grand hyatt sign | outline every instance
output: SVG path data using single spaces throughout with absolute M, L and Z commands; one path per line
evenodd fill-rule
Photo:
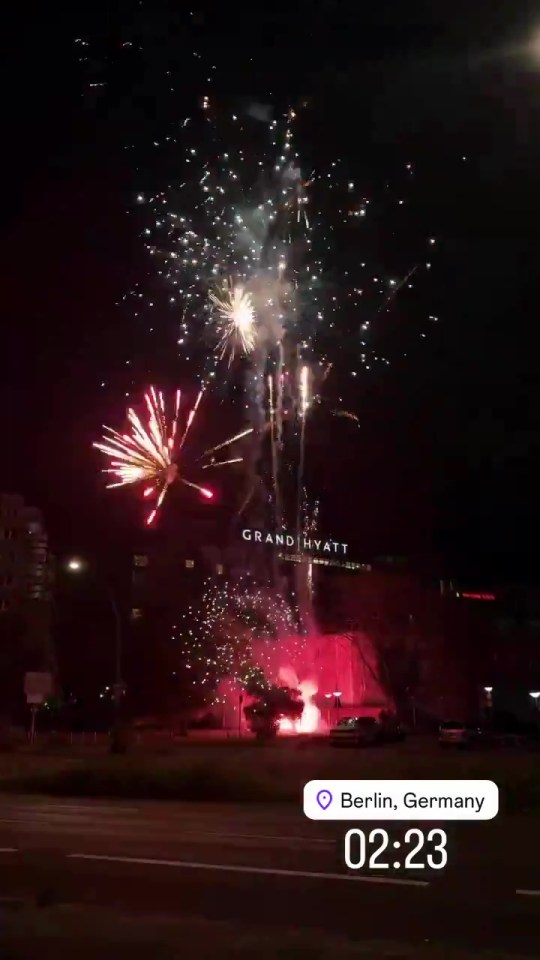
M 280 534 L 267 532 L 263 530 L 245 529 L 242 532 L 242 537 L 245 541 L 252 542 L 280 547 L 295 548 L 300 552 L 305 551 L 319 553 L 347 555 L 348 544 L 329 540 L 324 540 L 307 537 L 305 534 L 294 536 L 285 532 Z

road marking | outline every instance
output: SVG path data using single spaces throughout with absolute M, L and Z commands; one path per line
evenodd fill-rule
M 360 876 L 322 872 L 313 872 L 251 866 L 216 864 L 170 860 L 100 855 L 78 853 L 66 854 L 68 859 L 114 862 L 137 865 L 164 866 L 187 869 L 206 870 L 299 878 L 365 882 L 377 884 L 423 887 L 429 887 L 429 882 L 407 879 Z
M 308 845 L 312 844 L 334 846 L 337 841 L 324 838 L 316 838 L 301 836 L 282 836 L 250 834 L 225 833 L 209 831 L 200 832 L 187 830 L 187 832 L 173 833 L 174 839 L 185 840 L 191 840 L 195 838 L 202 840 L 206 838 L 234 840 L 238 839 L 271 841 L 275 842 L 279 841 L 287 843 L 294 842 Z M 39 811 L 12 818 L 0 818 L 0 823 L 11 824 L 17 823 L 32 824 L 41 826 L 50 823 L 51 828 L 56 828 L 56 824 L 51 823 L 46 815 L 40 816 Z M 158 824 L 152 824 L 153 827 L 170 832 L 171 826 L 166 822 Z M 72 824 L 75 829 L 81 829 L 80 823 L 76 822 Z M 96 822 L 95 827 L 101 828 L 102 824 Z M 129 823 L 130 828 L 138 825 Z M 129 808 L 123 808 L 124 812 L 128 812 Z
M 540 890 L 521 889 L 517 889 L 516 892 L 517 895 L 535 897 L 540 897 Z
M 217 839 L 238 839 L 261 840 L 309 843 L 334 846 L 337 840 L 331 840 L 323 838 L 316 838 L 301 836 L 281 836 L 259 835 L 230 833 L 230 834 L 211 832 L 197 833 L 193 832 L 186 835 L 190 837 L 198 836 L 199 837 L 211 836 Z
M 57 813 L 77 811 L 78 812 L 85 812 L 99 813 L 103 812 L 128 813 L 134 813 L 139 812 L 137 807 L 128 807 L 111 805 L 93 804 L 72 804 L 56 803 L 52 804 L 44 803 L 19 804 L 17 809 L 25 812 L 27 811 L 32 813 L 45 811 L 46 812 L 51 811 Z

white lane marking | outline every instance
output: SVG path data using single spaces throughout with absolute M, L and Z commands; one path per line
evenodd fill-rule
M 517 889 L 516 892 L 517 895 L 535 897 L 540 897 L 540 890 L 521 889 Z
M 0 853 L 12 853 L 17 852 L 17 848 L 0 848 Z
M 276 841 L 311 843 L 315 843 L 325 845 L 333 845 L 338 841 L 325 838 L 318 838 L 303 836 L 281 836 L 242 834 L 232 833 L 228 834 L 211 832 L 204 832 L 206 833 L 189 834 L 195 836 L 211 836 L 216 838 L 265 840 Z
M 137 865 L 163 866 L 190 869 L 208 870 L 299 878 L 365 882 L 377 884 L 423 887 L 428 887 L 430 882 L 407 879 L 359 876 L 321 872 L 313 872 L 251 866 L 203 863 L 171 860 L 74 853 L 65 855 L 69 859 L 114 862 Z
M 5 823 L 12 824 L 16 823 L 27 822 L 22 818 L 10 819 L 4 818 L 0 818 L 0 823 Z
M 69 817 L 60 818 L 56 817 L 35 815 L 30 815 L 11 818 L 0 818 L 0 824 L 16 824 L 29 829 L 33 828 L 42 832 L 61 831 L 65 832 L 72 831 L 83 831 L 87 833 L 107 833 L 111 831 L 116 833 L 120 829 L 128 830 L 134 832 L 134 827 L 129 824 L 120 824 L 103 819 L 95 821 L 91 818 Z
M 334 846 L 337 841 L 324 838 L 316 838 L 300 836 L 282 836 L 242 834 L 233 833 L 227 834 L 215 832 L 200 832 L 190 831 L 171 834 L 171 826 L 166 823 L 144 823 L 145 828 L 150 826 L 154 830 L 165 830 L 175 839 L 183 840 L 200 839 L 208 837 L 215 839 L 234 840 L 238 839 L 249 840 L 281 841 L 285 843 L 296 842 L 308 845 L 313 844 Z M 22 816 L 15 818 L 0 818 L 0 823 L 12 824 L 17 823 L 33 824 L 41 825 L 50 822 L 47 818 L 34 815 L 32 816 Z M 136 826 L 139 830 L 141 824 L 126 824 L 119 826 L 131 829 Z M 77 829 L 81 828 L 79 823 L 74 823 L 73 827 Z M 96 824 L 96 828 L 100 828 L 101 824 Z M 55 828 L 54 823 L 50 826 Z M 119 828 L 115 825 L 114 830 Z
M 51 811 L 57 813 L 77 811 L 78 812 L 88 812 L 97 813 L 104 812 L 127 813 L 135 813 L 139 812 L 138 808 L 132 807 L 123 807 L 111 805 L 97 805 L 90 804 L 78 805 L 58 803 L 52 804 L 42 803 L 23 803 L 17 805 L 16 809 L 22 812 L 46 812 Z M 10 811 L 13 806 L 5 805 Z

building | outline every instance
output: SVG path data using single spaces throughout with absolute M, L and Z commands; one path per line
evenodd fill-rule
M 178 645 L 172 639 L 172 626 L 181 621 L 192 606 L 196 608 L 209 578 L 223 579 L 231 570 L 231 564 L 226 562 L 223 552 L 215 547 L 204 546 L 206 530 L 202 530 L 199 537 L 196 532 L 175 531 L 169 526 L 146 532 L 131 556 L 131 592 L 129 641 L 130 651 L 126 659 L 126 679 L 134 714 L 143 716 L 169 712 L 174 713 L 185 700 L 178 654 Z
M 174 533 L 168 528 L 148 532 L 132 556 L 131 644 L 132 654 L 128 659 L 137 669 L 127 681 L 139 714 L 152 714 L 162 707 L 169 691 L 171 701 L 179 702 L 189 694 L 193 702 L 193 674 L 188 674 L 189 690 L 181 691 L 182 669 L 178 652 L 182 626 L 191 624 L 190 608 L 197 611 L 204 591 L 213 582 L 217 588 L 220 583 L 251 573 L 261 583 L 274 571 L 273 553 L 279 563 L 280 593 L 289 594 L 295 589 L 298 606 L 311 607 L 310 587 L 330 570 L 345 570 L 354 577 L 370 568 L 353 562 L 301 557 L 293 553 L 282 557 L 274 547 L 262 547 L 240 540 L 233 545 L 210 546 L 202 531 Z M 339 686 L 343 686 L 344 706 L 359 699 L 351 692 L 367 685 L 348 682 L 355 673 L 350 666 L 352 648 L 348 638 L 322 637 L 318 634 L 307 647 L 303 660 L 287 655 L 286 642 L 282 640 L 276 650 L 272 667 L 276 678 L 285 669 L 299 671 L 298 679 L 302 680 L 305 674 L 315 678 L 320 689 L 321 707 L 328 708 L 323 695 Z M 373 687 L 368 676 L 367 686 Z M 269 653 L 264 656 L 268 664 Z
M 178 653 L 171 641 L 170 624 L 189 623 L 188 608 L 196 607 L 208 580 L 225 580 L 258 568 L 258 559 L 265 552 L 261 570 L 272 571 L 277 559 L 284 593 L 294 587 L 298 606 L 314 616 L 308 630 L 310 636 L 305 663 L 298 664 L 292 656 L 287 661 L 283 644 L 275 651 L 275 670 L 295 667 L 299 678 L 309 675 L 317 680 L 319 709 L 330 703 L 336 716 L 334 692 L 339 688 L 342 710 L 347 711 L 363 702 L 375 702 L 383 692 L 410 724 L 431 723 L 441 718 L 472 719 L 483 712 L 486 687 L 494 687 L 497 705 L 513 700 L 519 687 L 524 704 L 535 705 L 529 694 L 540 690 L 540 599 L 536 594 L 517 590 L 495 591 L 487 587 L 440 581 L 437 577 L 418 570 L 404 558 L 385 558 L 366 563 L 354 559 L 301 555 L 251 543 L 237 543 L 234 549 L 205 546 L 205 531 L 171 536 L 169 530 L 150 534 L 132 558 L 132 638 L 138 653 L 133 659 L 146 664 L 139 682 L 149 690 L 150 657 L 161 676 L 178 674 Z
M 483 709 L 502 717 L 506 716 L 523 721 L 538 721 L 540 716 L 540 590 L 536 587 L 513 584 L 499 585 L 495 588 L 473 586 L 453 583 L 452 590 L 456 602 L 468 608 L 489 627 L 485 632 L 488 641 L 482 651 L 482 667 L 479 679 Z
M 401 712 L 412 720 L 424 718 L 478 719 L 485 711 L 487 690 L 491 707 L 497 711 L 523 715 L 534 711 L 537 703 L 531 693 L 540 692 L 540 594 L 535 590 L 516 587 L 499 587 L 438 580 L 415 570 L 410 565 L 378 561 L 352 579 L 341 571 L 330 571 L 318 582 L 318 618 L 327 630 L 339 632 L 359 631 L 370 637 L 374 645 L 381 682 L 400 706 Z
M 52 559 L 49 554 L 47 536 L 40 511 L 26 504 L 21 496 L 10 494 L 0 494 L 0 713 L 12 713 L 20 704 L 23 693 L 23 680 L 25 671 L 54 671 L 54 657 L 51 639 L 52 587 Z

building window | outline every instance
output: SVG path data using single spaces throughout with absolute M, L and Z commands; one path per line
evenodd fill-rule
M 186 559 L 185 562 L 185 567 L 188 569 L 193 569 L 195 565 L 195 564 L 194 560 L 190 559 Z
M 131 619 L 133 620 L 137 620 L 141 618 L 142 616 L 142 610 L 139 608 L 132 608 L 131 613 Z
M 216 567 L 216 573 L 219 575 L 223 575 L 224 571 L 224 568 L 222 564 L 217 564 Z
M 135 555 L 133 559 L 133 565 L 137 567 L 144 567 L 148 566 L 148 556 L 144 555 Z

